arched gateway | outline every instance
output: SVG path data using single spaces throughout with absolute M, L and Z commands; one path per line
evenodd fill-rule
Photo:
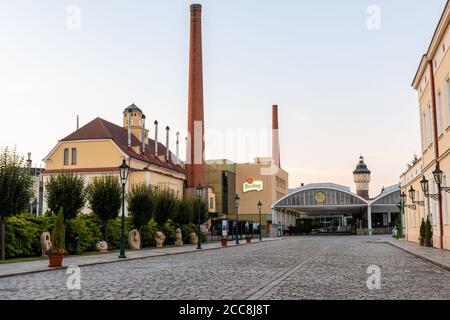
M 383 189 L 380 195 L 372 199 L 366 199 L 351 192 L 351 188 L 331 183 L 326 184 L 310 184 L 296 189 L 272 205 L 272 223 L 280 229 L 274 231 L 285 230 L 291 225 L 295 226 L 305 221 L 320 232 L 349 232 L 359 234 L 373 234 L 390 233 L 399 213 L 400 189 L 398 185 Z

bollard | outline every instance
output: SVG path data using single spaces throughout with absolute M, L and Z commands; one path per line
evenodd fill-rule
M 76 236 L 76 255 L 80 255 L 81 254 L 80 250 L 81 252 L 80 247 L 80 237 L 81 239 L 80 233 L 77 233 Z

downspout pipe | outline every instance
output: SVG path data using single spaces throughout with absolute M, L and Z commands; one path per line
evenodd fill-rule
M 436 92 L 435 87 L 434 69 L 432 60 L 428 60 L 428 62 L 430 73 L 431 98 L 432 103 L 432 107 L 434 130 L 434 145 L 435 155 L 436 169 L 440 170 L 439 155 L 439 149 L 438 140 L 439 136 L 437 122 Z M 443 209 L 441 187 L 441 185 L 438 185 L 439 199 L 438 198 L 439 213 L 440 235 L 440 249 L 444 249 L 443 242 Z

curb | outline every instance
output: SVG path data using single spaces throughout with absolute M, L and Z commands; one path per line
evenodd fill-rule
M 450 266 L 446 265 L 427 257 L 421 255 L 411 251 L 403 247 L 397 245 L 390 241 L 386 241 L 382 242 L 378 242 L 380 243 L 384 243 L 389 244 L 394 247 L 399 249 L 412 255 L 422 260 L 430 263 L 446 271 L 450 272 Z
M 228 249 L 236 247 L 254 244 L 260 244 L 275 241 L 279 241 L 284 239 L 282 238 L 273 239 L 260 242 L 259 241 L 248 243 L 244 243 L 237 245 L 223 247 L 221 246 L 209 248 L 205 248 L 200 250 L 196 250 L 181 252 L 165 253 L 157 255 L 151 256 L 136 257 L 132 258 L 119 259 L 115 261 L 106 261 L 94 262 L 77 265 L 79 268 L 83 267 L 99 265 L 124 262 L 136 260 L 141 260 L 154 258 L 175 255 L 200 252 L 205 251 L 223 249 Z M 66 270 L 70 265 L 59 267 L 54 268 L 42 269 L 27 271 L 20 272 L 0 275 L 0 279 L 18 276 L 33 274 L 55 271 L 60 270 Z

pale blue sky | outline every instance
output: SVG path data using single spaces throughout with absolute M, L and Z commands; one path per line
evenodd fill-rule
M 270 140 L 249 141 L 258 148 L 229 148 L 235 143 L 226 132 L 269 130 L 271 122 L 271 104 L 278 103 L 280 111 L 281 162 L 290 175 L 290 184 L 292 188 L 303 182 L 335 182 L 353 186 L 351 174 L 360 154 L 364 155 L 372 173 L 372 197 L 381 187 L 395 183 L 414 153 L 419 153 L 419 126 L 417 97 L 410 85 L 421 57 L 427 48 L 446 1 L 367 0 L 326 1 L 205 0 L 198 2 L 203 4 L 203 34 L 205 105 L 207 137 L 207 158 L 227 158 L 237 161 L 250 161 L 253 157 L 270 155 Z M 150 1 L 62 0 L 24 1 L 0 0 L 0 105 L 2 112 L 2 126 L 0 130 L 0 146 L 17 146 L 19 153 L 33 152 L 33 161 L 41 160 L 59 140 L 75 129 L 75 116 L 79 114 L 82 125 L 98 116 L 121 125 L 121 111 L 133 102 L 142 108 L 152 123 L 155 118 L 164 126 L 182 130 L 186 129 L 189 16 L 189 1 L 182 0 Z M 369 30 L 366 25 L 369 5 L 377 5 L 381 10 L 381 30 Z M 80 30 L 67 29 L 68 5 L 77 5 L 81 10 Z

